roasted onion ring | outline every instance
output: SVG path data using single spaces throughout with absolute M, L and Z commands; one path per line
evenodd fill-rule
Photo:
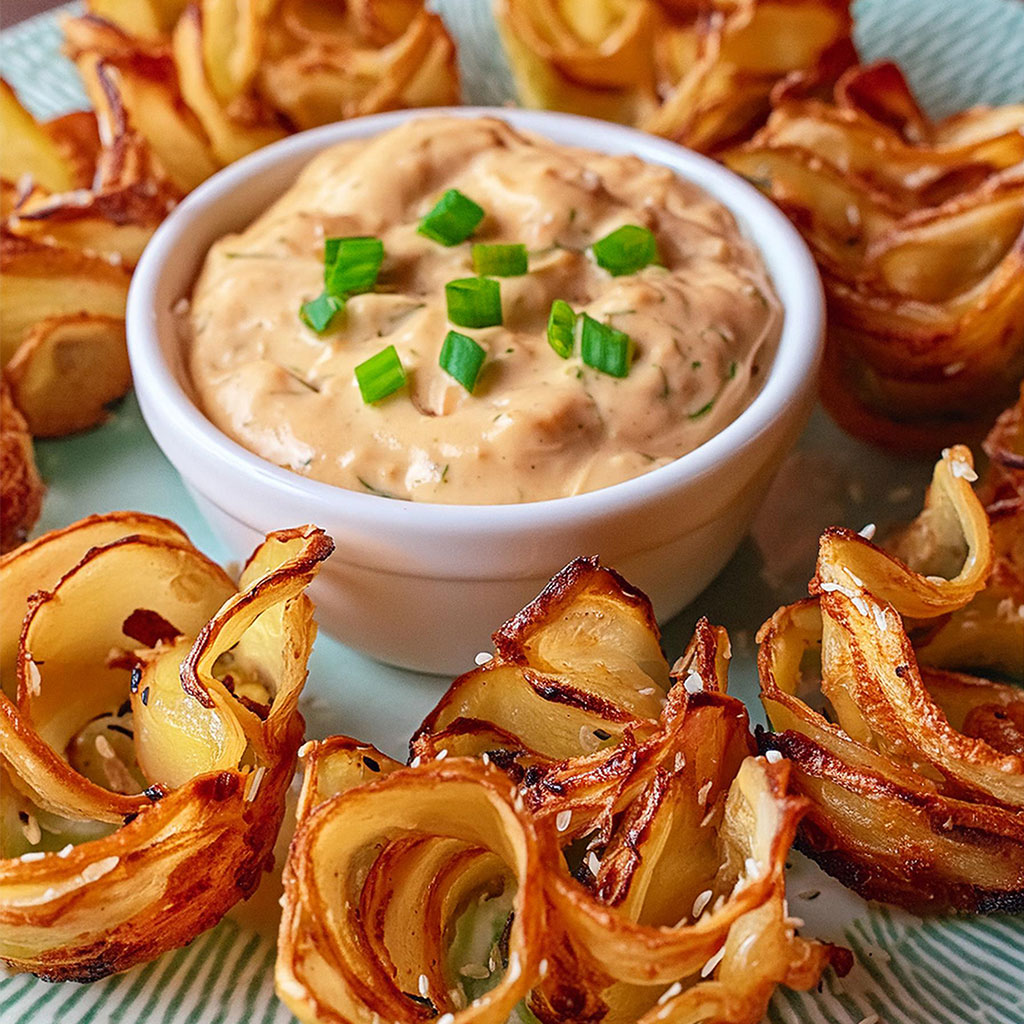
M 779 750 L 792 761 L 796 788 L 813 802 L 796 844 L 836 877 L 863 895 L 915 908 L 984 911 L 1024 910 L 1024 691 L 1023 603 L 996 614 L 1007 577 L 992 574 L 993 544 L 985 510 L 969 485 L 976 478 L 968 448 L 954 447 L 938 462 L 922 514 L 898 544 L 909 565 L 851 531 L 831 528 L 822 538 L 811 598 L 779 610 L 761 629 L 759 661 L 762 699 L 775 733 L 759 736 L 762 751 Z M 820 694 L 811 699 L 800 669 L 805 655 L 821 647 Z M 1018 686 L 965 673 L 981 667 L 997 670 Z M 1005 418 L 1000 435 L 1019 429 L 1016 415 Z M 979 638 L 959 644 L 977 629 Z M 1023 526 L 1017 511 L 1016 538 Z M 997 462 L 996 477 L 1007 471 Z
M 848 0 L 557 0 L 495 0 L 495 16 L 523 104 L 573 112 L 628 123 L 703 152 L 714 152 L 749 137 L 769 113 L 771 89 L 793 72 L 804 72 L 828 84 L 855 60 Z
M 596 560 L 579 559 L 562 571 L 535 601 L 494 635 L 497 656 L 455 683 L 412 740 L 413 759 L 408 767 L 343 737 L 309 745 L 296 835 L 288 859 L 277 971 L 280 997 L 305 1022 L 442 1020 L 500 1024 L 520 998 L 541 1021 L 670 1022 L 724 1021 L 757 1024 L 777 983 L 803 989 L 814 985 L 830 959 L 845 967 L 843 952 L 799 938 L 785 908 L 783 870 L 803 802 L 788 793 L 788 764 L 754 757 L 744 705 L 724 693 L 729 652 L 726 634 L 702 620 L 691 646 L 670 675 L 649 601 Z M 504 895 L 504 911 L 490 920 L 505 937 L 466 959 L 474 923 Z
M 255 889 L 271 855 L 304 726 L 297 704 L 315 631 L 311 603 L 302 593 L 334 546 L 321 531 L 310 526 L 271 534 L 256 550 L 236 584 L 195 549 L 176 525 L 140 513 L 113 513 L 89 518 L 23 546 L 0 562 L 4 609 L 0 643 L 0 670 L 11 689 L 0 696 L 0 739 L 2 743 L 2 857 L 0 861 L 0 959 L 49 980 L 95 980 L 185 944 Z
M 724 155 L 725 162 L 765 191 L 793 221 L 810 246 L 821 269 L 829 307 L 829 329 L 821 392 L 827 408 L 844 429 L 875 443 L 930 452 L 957 439 L 981 437 L 1000 409 L 1013 399 L 1024 370 L 1024 104 L 973 109 L 935 123 L 923 115 L 896 64 L 885 62 L 844 72 L 828 101 L 821 97 L 820 85 L 794 77 L 774 90 L 771 118 L 750 142 Z

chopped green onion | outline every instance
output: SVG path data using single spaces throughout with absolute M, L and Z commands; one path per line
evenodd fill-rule
M 688 415 L 688 419 L 692 420 L 696 420 L 701 418 L 710 412 L 714 405 L 716 400 L 715 397 L 696 411 Z
M 563 300 L 557 299 L 552 303 L 547 328 L 547 338 L 550 345 L 558 355 L 565 359 L 569 358 L 573 353 L 577 317 L 571 306 Z
M 422 219 L 418 228 L 419 233 L 446 246 L 451 246 L 464 241 L 473 233 L 485 215 L 483 208 L 456 189 L 448 189 L 436 204 Z
M 476 328 L 500 325 L 502 321 L 502 314 L 499 282 L 491 279 L 478 277 L 455 280 L 447 283 L 445 287 L 448 319 L 458 326 Z
M 322 292 L 318 297 L 301 304 L 299 312 L 300 320 L 318 334 L 324 333 L 328 328 L 336 315 L 344 307 L 344 300 Z
M 528 258 L 526 246 L 522 244 L 479 244 L 473 244 L 472 253 L 474 270 L 477 274 L 504 277 L 525 275 L 528 270 Z
M 624 225 L 593 244 L 592 249 L 596 262 L 614 276 L 619 276 L 634 273 L 657 260 L 657 249 L 654 236 L 649 229 L 635 225 Z
M 460 383 L 468 392 L 472 393 L 480 371 L 486 357 L 486 351 L 474 339 L 455 331 L 449 331 L 442 346 L 439 359 L 439 364 L 443 370 Z
M 394 345 L 390 345 L 356 366 L 354 372 L 364 402 L 369 403 L 377 402 L 401 388 L 406 382 L 406 375 Z
M 376 283 L 384 257 L 383 244 L 377 237 L 353 237 L 329 238 L 325 240 L 325 263 L 324 270 L 325 290 L 330 296 L 341 297 L 371 290 Z
M 622 378 L 628 375 L 633 353 L 633 342 L 629 335 L 608 325 L 602 324 L 584 312 L 581 335 L 581 357 L 585 364 L 612 376 Z

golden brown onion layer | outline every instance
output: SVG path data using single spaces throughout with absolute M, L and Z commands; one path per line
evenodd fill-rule
M 876 444 L 929 452 L 954 440 L 981 435 L 1001 408 L 1013 399 L 1024 368 L 1024 104 L 975 108 L 935 123 L 922 114 L 897 65 L 886 62 L 847 70 L 827 98 L 817 82 L 796 75 L 775 90 L 771 118 L 750 142 L 726 154 L 724 162 L 756 184 L 786 212 L 810 246 L 821 270 L 828 300 L 829 327 L 822 389 L 826 406 L 843 428 Z
M 1024 604 L 1014 548 L 1024 533 L 1012 449 L 1019 441 L 1019 411 L 1005 416 L 989 447 L 996 453 L 985 493 L 1004 518 L 1005 532 L 996 533 L 970 483 L 976 478 L 969 450 L 959 446 L 946 451 L 936 468 L 922 514 L 896 542 L 904 561 L 848 530 L 831 529 L 822 537 L 812 597 L 779 610 L 759 633 L 762 699 L 776 734 L 760 736 L 762 751 L 777 750 L 793 761 L 795 786 L 813 804 L 800 828 L 798 845 L 841 881 L 865 896 L 915 908 L 1005 912 L 1024 909 L 1024 652 Z M 820 656 L 818 694 L 808 677 L 807 656 Z M 1008 681 L 968 674 L 983 669 L 995 672 Z
M 703 620 L 687 653 L 671 671 L 660 650 L 658 631 L 648 599 L 594 560 L 578 559 L 556 577 L 538 599 L 495 634 L 496 657 L 456 681 L 414 737 L 409 767 L 341 736 L 309 746 L 296 835 L 289 855 L 277 971 L 278 993 L 306 1022 L 418 1021 L 437 1017 L 450 1024 L 503 1022 L 521 999 L 541 1021 L 694 1022 L 709 1019 L 757 1024 L 776 985 L 810 988 L 831 958 L 844 965 L 842 952 L 800 938 L 785 908 L 783 866 L 804 802 L 788 793 L 789 766 L 754 756 L 744 706 L 724 692 L 729 653 L 726 633 Z M 466 938 L 474 920 L 498 905 L 494 937 L 475 951 Z
M 304 727 L 297 705 L 315 632 L 310 601 L 302 593 L 334 545 L 313 526 L 273 533 L 256 549 L 237 584 L 196 550 L 175 524 L 144 514 L 124 512 L 94 516 L 31 542 L 0 561 L 4 613 L 0 639 L 2 774 L 0 793 L 0 957 L 14 969 L 31 971 L 46 979 L 88 981 L 121 971 L 188 942 L 254 890 L 271 856 Z
M 617 0 L 495 0 L 495 15 L 521 100 L 527 106 L 567 111 L 630 124 L 703 152 L 714 152 L 748 138 L 769 114 L 772 87 L 796 71 L 829 84 L 855 60 L 849 0 L 636 0 L 627 4 Z

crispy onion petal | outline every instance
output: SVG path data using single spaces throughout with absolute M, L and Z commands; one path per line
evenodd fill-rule
M 17 688 L 0 702 L 3 783 L 0 876 L 0 957 L 11 966 L 53 980 L 91 980 L 132 966 L 190 940 L 257 887 L 277 834 L 304 724 L 296 707 L 314 634 L 311 604 L 302 592 L 333 547 L 321 531 L 308 527 L 272 534 L 255 552 L 237 588 L 225 573 L 194 549 L 176 525 L 138 513 L 114 513 L 85 520 L 26 545 L 0 562 L 5 609 L 0 637 L 5 680 L 16 667 Z
M 955 438 L 979 435 L 1016 391 L 1024 365 L 1024 104 L 973 109 L 936 123 L 924 117 L 896 64 L 886 62 L 847 70 L 837 82 L 830 99 L 824 99 L 819 85 L 797 74 L 775 89 L 771 117 L 752 140 L 725 155 L 726 163 L 764 190 L 791 218 L 811 248 L 821 268 L 829 305 L 829 331 L 822 385 L 823 400 L 840 425 L 865 439 L 885 445 L 931 452 Z
M 497 0 L 495 16 L 520 97 L 525 105 L 576 112 L 636 125 L 701 151 L 712 152 L 749 136 L 768 114 L 772 89 L 792 73 L 805 72 L 817 80 L 832 82 L 855 58 L 848 0 L 715 0 L 707 4 L 665 0 L 564 0 L 555 4 L 541 0 Z
M 413 759 L 408 769 L 343 736 L 309 746 L 296 835 L 289 856 L 277 973 L 279 994 L 303 1021 L 409 1021 L 451 1014 L 452 1021 L 502 1022 L 520 998 L 541 1021 L 759 1021 L 776 984 L 811 987 L 831 960 L 845 967 L 841 952 L 798 938 L 784 905 L 784 864 L 805 803 L 788 791 L 789 765 L 754 757 L 745 708 L 724 692 L 729 654 L 726 632 L 702 620 L 687 652 L 671 670 L 660 651 L 658 631 L 648 599 L 592 559 L 578 559 L 555 577 L 535 601 L 494 634 L 496 657 L 455 682 L 412 740 Z M 466 924 L 495 894 L 515 890 L 506 947 L 467 963 L 455 959 Z
M 984 443 L 990 466 L 977 492 L 989 518 L 993 564 L 986 587 L 953 613 L 915 631 L 914 638 L 919 661 L 930 666 L 954 668 L 960 666 L 993 671 L 1024 683 L 1024 384 L 1017 403 L 1001 415 Z M 897 540 L 895 552 L 913 564 L 926 564 L 936 547 L 932 531 L 912 528 Z
M 1024 698 L 1019 687 L 962 672 L 985 663 L 1024 683 L 1024 644 L 1012 642 L 1021 635 L 1016 603 L 1010 615 L 994 615 L 993 589 L 1002 601 L 1007 577 L 995 571 L 1004 555 L 990 533 L 983 505 L 969 485 L 976 478 L 967 448 L 947 449 L 936 469 L 923 512 L 895 543 L 905 562 L 847 530 L 827 530 L 821 542 L 811 598 L 780 609 L 759 632 L 761 693 L 775 734 L 760 736 L 762 750 L 776 749 L 791 760 L 797 789 L 812 802 L 797 843 L 836 877 L 865 896 L 916 907 L 1014 911 L 1024 907 Z M 977 627 L 992 642 L 995 654 L 972 664 L 976 644 L 953 648 L 951 641 Z M 990 498 L 1006 485 L 1007 461 L 996 461 L 984 493 Z M 1013 444 L 1019 416 L 1007 414 L 991 447 Z M 820 695 L 805 682 L 808 656 L 820 653 Z M 928 643 L 948 630 L 947 638 L 929 650 Z M 920 652 L 914 649 L 916 636 L 925 638 Z M 1010 493 L 1017 493 L 1010 468 Z
M 24 416 L 13 401 L 6 373 L 0 374 L 0 553 L 5 553 L 21 544 L 36 521 L 40 513 L 44 488 L 36 465 L 31 434 Z
M 508 941 L 509 968 L 503 980 L 479 1004 L 460 1011 L 459 1021 L 504 1021 L 538 976 L 547 911 L 543 893 L 541 855 L 548 843 L 538 831 L 508 778 L 496 769 L 464 758 L 403 770 L 374 750 L 371 758 L 384 769 L 369 783 L 351 763 L 366 766 L 358 748 L 329 740 L 308 762 L 302 800 L 305 807 L 285 872 L 285 911 L 281 927 L 276 977 L 279 994 L 302 1021 L 373 1020 L 376 1013 L 390 1020 L 421 1020 L 426 999 L 439 1013 L 455 1010 L 449 991 L 455 982 L 444 978 L 442 938 L 454 928 L 456 917 L 487 877 L 508 874 L 516 883 L 514 918 Z M 317 790 L 318 804 L 309 796 Z

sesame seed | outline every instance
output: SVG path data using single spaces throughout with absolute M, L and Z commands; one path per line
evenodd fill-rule
M 32 862 L 40 860 L 46 857 L 47 854 L 43 851 L 30 851 L 20 856 L 19 860 L 23 862 Z
M 419 767 L 421 763 L 421 755 L 417 755 L 409 762 L 409 767 L 414 769 Z
M 661 995 L 658 1000 L 658 1004 L 662 1005 L 681 993 L 682 991 L 682 987 L 681 983 L 677 981 L 667 988 Z
M 426 975 L 421 973 L 418 979 L 418 988 L 419 994 L 423 997 L 427 997 L 429 992 L 429 980 Z
M 266 771 L 265 767 L 261 766 L 255 771 L 251 777 L 251 782 L 245 795 L 245 801 L 250 802 L 255 799 Z
M 953 460 L 951 464 L 951 469 L 952 475 L 956 478 L 961 478 L 969 482 L 973 482 L 978 480 L 978 475 L 974 469 L 966 462 L 959 460 Z
M 712 782 L 709 778 L 702 786 L 698 792 L 697 797 L 697 802 L 700 807 L 704 807 L 707 801 L 712 786 Z
M 119 862 L 119 856 L 110 856 L 86 865 L 81 874 L 82 879 L 87 882 L 93 882 L 107 874 L 116 868 Z
M 779 751 L 775 749 L 770 749 L 765 752 L 765 760 L 769 763 L 775 764 L 781 762 L 783 759 L 783 754 Z
M 872 522 L 867 524 L 858 531 L 859 536 L 869 541 L 874 538 L 876 531 L 876 524 Z
M 490 652 L 480 651 L 475 657 L 475 663 L 477 666 L 481 666 L 492 660 L 493 656 Z
M 683 685 L 686 692 L 690 694 L 694 694 L 704 689 L 704 683 L 700 674 L 695 671 L 691 671 L 684 680 Z
M 557 814 L 555 822 L 556 830 L 559 832 L 565 832 L 568 828 L 571 822 L 572 814 L 571 810 L 563 810 Z
M 486 766 L 490 764 L 490 757 L 488 753 L 484 752 L 481 758 L 483 765 Z
M 718 966 L 725 954 L 725 946 L 724 943 L 720 950 L 710 958 L 705 964 L 701 971 L 701 977 L 706 978 L 711 975 Z
M 443 748 L 436 754 L 436 761 L 442 761 L 448 756 L 448 752 L 447 748 Z
M 712 899 L 713 894 L 711 889 L 706 889 L 697 896 L 693 904 L 692 913 L 692 918 L 698 918 Z

